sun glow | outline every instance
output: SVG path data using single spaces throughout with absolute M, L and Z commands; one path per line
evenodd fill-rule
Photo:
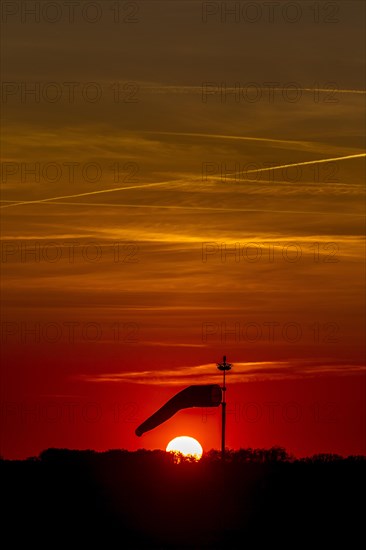
M 199 442 L 195 439 L 189 436 L 180 436 L 171 440 L 167 446 L 165 451 L 174 453 L 177 452 L 181 453 L 185 456 L 191 456 L 198 460 L 202 457 L 203 451 L 202 447 Z

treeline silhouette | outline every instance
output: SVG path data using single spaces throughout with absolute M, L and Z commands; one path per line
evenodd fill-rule
M 159 450 L 140 450 L 133 452 L 118 449 L 102 452 L 50 448 L 33 457 L 23 460 L 0 460 L 2 503 L 2 539 L 11 541 L 11 547 L 24 544 L 50 548 L 54 546 L 115 548 L 119 547 L 131 549 L 154 548 L 163 549 L 244 548 L 250 545 L 278 544 L 289 548 L 340 545 L 343 541 L 347 548 L 358 547 L 364 536 L 365 456 L 341 456 L 334 454 L 321 454 L 299 459 L 290 455 L 281 446 L 268 449 L 251 449 L 227 450 L 225 463 L 216 449 L 206 452 L 200 461 Z

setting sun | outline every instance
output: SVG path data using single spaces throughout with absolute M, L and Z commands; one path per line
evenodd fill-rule
M 180 436 L 171 440 L 167 446 L 166 449 L 167 452 L 179 452 L 186 456 L 192 456 L 198 460 L 202 457 L 203 451 L 202 447 L 199 442 L 195 439 L 191 437 L 187 436 Z

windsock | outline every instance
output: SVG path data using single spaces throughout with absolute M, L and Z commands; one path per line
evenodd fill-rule
M 193 385 L 186 388 L 178 393 L 174 396 L 152 415 L 139 426 L 135 431 L 136 435 L 140 437 L 144 433 L 153 429 L 161 424 L 170 418 L 176 413 L 182 409 L 197 407 L 215 407 L 219 406 L 222 400 L 222 391 L 220 386 L 216 384 L 210 384 L 208 385 Z

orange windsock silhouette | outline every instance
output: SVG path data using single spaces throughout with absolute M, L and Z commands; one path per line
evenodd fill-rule
M 153 429 L 161 424 L 170 418 L 175 414 L 182 409 L 194 407 L 216 407 L 220 405 L 222 398 L 222 391 L 220 386 L 216 384 L 210 384 L 208 385 L 193 385 L 186 388 L 175 395 L 138 427 L 135 431 L 136 435 L 140 437 L 144 433 Z

